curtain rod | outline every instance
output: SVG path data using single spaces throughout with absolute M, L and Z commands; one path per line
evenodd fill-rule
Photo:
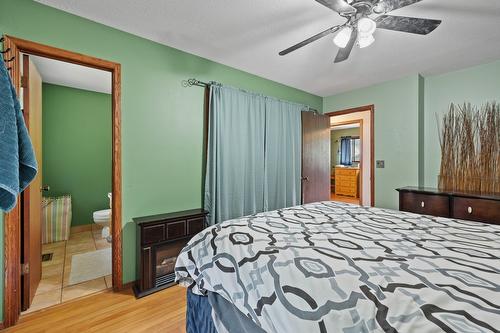
M 183 87 L 189 87 L 193 86 L 206 87 L 210 86 L 214 84 L 218 84 L 217 82 L 211 81 L 207 83 L 207 82 L 200 81 L 196 79 L 192 78 L 191 78 L 187 80 L 183 80 L 182 83 Z
M 190 79 L 182 81 L 182 86 L 185 87 L 199 86 L 200 87 L 208 87 L 212 85 L 220 85 L 220 83 L 214 81 L 206 82 L 200 81 L 194 78 L 190 78 Z M 308 106 L 308 110 L 307 111 L 313 112 L 317 114 L 320 114 L 318 110 L 315 109 Z

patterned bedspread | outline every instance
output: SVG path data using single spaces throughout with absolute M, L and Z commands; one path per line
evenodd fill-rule
M 177 261 L 176 278 L 183 285 L 192 287 L 195 293 L 215 292 L 224 297 L 267 332 L 340 332 L 345 333 L 376 332 L 500 332 L 500 226 L 419 215 L 389 210 L 330 202 L 322 202 L 263 213 L 222 223 L 205 230 L 193 238 L 183 250 Z

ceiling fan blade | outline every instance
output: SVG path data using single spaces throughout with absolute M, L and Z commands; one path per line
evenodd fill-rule
M 337 31 L 340 27 L 341 26 L 334 26 L 307 39 L 284 50 L 280 52 L 279 53 L 280 57 L 288 54 L 311 43 L 323 37 L 333 33 Z
M 341 14 L 356 13 L 356 9 L 348 4 L 345 0 L 315 0 L 319 3 Z
M 353 29 L 350 39 L 346 47 L 344 48 L 340 48 L 334 61 L 334 63 L 339 63 L 344 61 L 348 59 L 357 39 L 358 32 L 357 29 Z
M 417 18 L 400 16 L 386 15 L 381 15 L 375 20 L 377 23 L 377 28 L 383 29 L 403 32 L 423 35 L 427 35 L 433 31 L 440 25 L 442 21 L 440 20 Z
M 414 4 L 419 2 L 423 0 L 382 0 L 382 2 L 378 5 L 382 7 L 384 13 L 385 13 Z

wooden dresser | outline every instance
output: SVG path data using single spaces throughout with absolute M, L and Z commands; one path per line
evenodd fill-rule
M 133 220 L 136 224 L 137 252 L 137 266 L 136 271 L 138 280 L 134 287 L 135 296 L 139 298 L 173 285 L 175 276 L 174 270 L 176 259 L 181 250 L 192 237 L 205 228 L 206 222 L 207 211 L 200 209 L 191 210 L 157 215 L 134 218 Z
M 472 193 L 448 192 L 431 188 L 409 187 L 396 189 L 399 193 L 399 210 L 421 214 L 484 222 L 496 224 L 500 224 L 500 196 L 494 195 L 483 195 Z
M 354 197 L 356 198 L 359 197 L 359 168 L 351 168 L 345 167 L 347 168 L 335 167 L 335 194 L 338 195 Z

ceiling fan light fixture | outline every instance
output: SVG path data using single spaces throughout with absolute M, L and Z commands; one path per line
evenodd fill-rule
M 336 45 L 340 48 L 345 48 L 349 42 L 350 39 L 353 31 L 354 30 L 350 27 L 343 27 L 337 34 L 333 40 L 335 44 Z
M 386 6 L 383 2 L 379 2 L 378 4 L 373 7 L 373 12 L 377 14 L 381 14 L 386 12 Z
M 368 34 L 370 35 L 360 35 L 358 38 L 358 44 L 359 48 L 365 48 L 371 45 L 375 40 L 375 39 L 372 34 Z
M 377 26 L 375 21 L 367 17 L 362 17 L 358 22 L 357 26 L 359 34 L 363 36 L 368 35 L 372 35 L 375 31 Z

